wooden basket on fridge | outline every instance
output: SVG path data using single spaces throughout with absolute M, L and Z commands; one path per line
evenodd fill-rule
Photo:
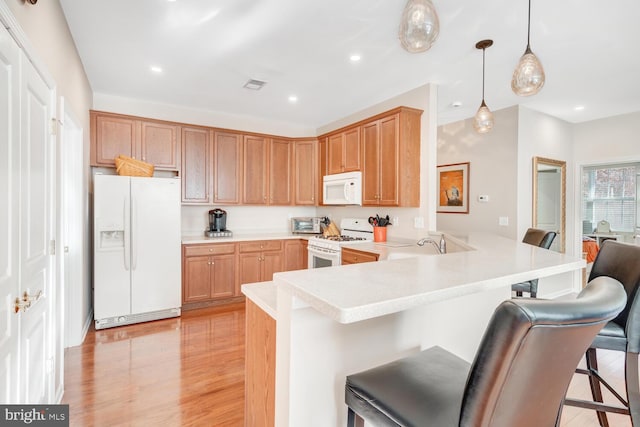
M 119 175 L 130 176 L 149 177 L 153 176 L 154 171 L 154 167 L 152 164 L 148 163 L 123 155 L 120 155 L 115 158 L 116 170 Z

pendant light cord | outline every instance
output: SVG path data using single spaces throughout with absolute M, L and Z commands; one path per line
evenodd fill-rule
M 483 48 L 483 71 L 482 76 L 483 74 L 482 85 L 482 102 L 484 105 L 485 101 L 484 99 L 485 89 L 485 48 Z
M 531 5 L 531 0 L 529 0 L 528 15 L 528 28 L 527 45 L 527 49 L 529 52 L 530 48 L 530 23 Z

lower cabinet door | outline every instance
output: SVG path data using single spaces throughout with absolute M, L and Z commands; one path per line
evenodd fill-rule
M 252 253 L 240 254 L 238 266 L 239 274 L 239 285 L 250 283 L 261 282 L 261 274 L 262 254 L 258 252 L 254 252 Z
M 184 278 L 183 303 L 205 300 L 210 298 L 210 270 L 210 256 L 193 256 L 184 258 Z
M 212 269 L 211 298 L 224 298 L 234 296 L 236 292 L 235 279 L 235 254 L 223 255 L 212 257 Z

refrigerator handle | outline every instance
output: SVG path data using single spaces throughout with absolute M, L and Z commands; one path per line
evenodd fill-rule
M 123 209 L 124 229 L 124 262 L 125 270 L 130 270 L 130 263 L 129 265 L 130 258 L 130 226 L 129 203 L 129 198 L 125 196 L 124 201 Z
M 137 235 L 134 235 L 133 230 L 137 230 L 138 225 L 137 212 L 137 198 L 132 197 L 132 205 L 131 218 L 133 223 L 131 229 L 131 243 L 132 249 L 131 247 L 132 257 L 132 270 L 135 270 L 137 265 Z

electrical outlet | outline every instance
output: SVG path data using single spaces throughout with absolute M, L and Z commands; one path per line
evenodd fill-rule
M 397 226 L 399 226 L 399 217 L 395 216 L 392 219 L 392 225 Z
M 414 228 L 424 228 L 424 217 L 415 217 L 414 220 Z
M 489 196 L 487 195 L 479 195 L 478 197 L 478 201 L 481 202 L 488 202 L 489 200 Z
M 509 218 L 507 217 L 499 217 L 499 226 L 508 226 L 509 224 Z

